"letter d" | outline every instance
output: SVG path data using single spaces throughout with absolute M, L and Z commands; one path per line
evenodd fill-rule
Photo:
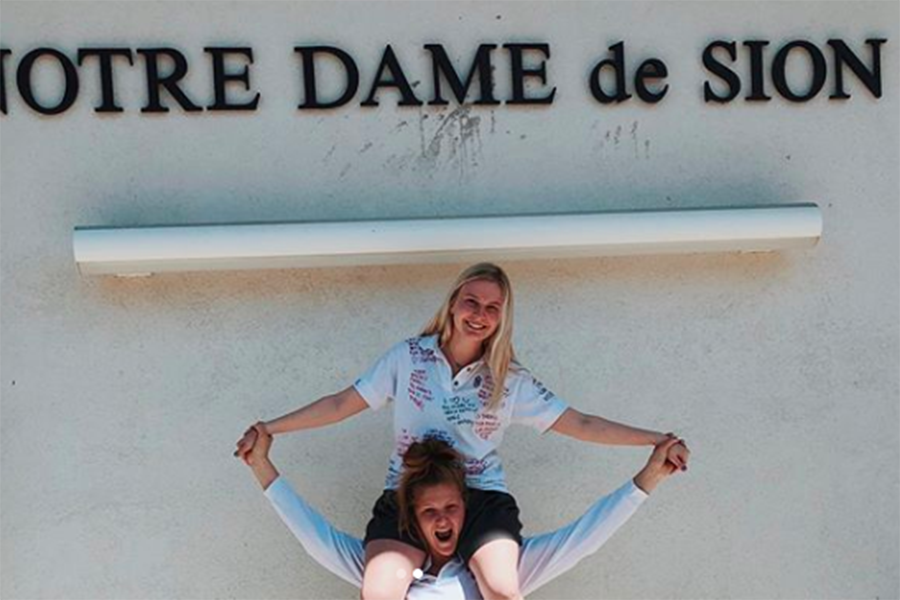
M 346 52 L 337 47 L 325 46 L 302 46 L 293 48 L 295 52 L 301 54 L 303 65 L 304 101 L 297 109 L 326 109 L 339 107 L 350 101 L 357 92 L 359 83 L 359 71 L 352 57 Z M 346 75 L 346 86 L 342 95 L 334 101 L 320 102 L 316 94 L 315 53 L 326 53 L 337 59 L 343 64 Z

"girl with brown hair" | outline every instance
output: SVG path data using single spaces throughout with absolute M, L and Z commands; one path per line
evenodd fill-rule
M 403 598 L 414 570 L 422 565 L 427 553 L 422 544 L 400 528 L 397 493 L 403 470 L 403 457 L 410 445 L 428 436 L 443 439 L 462 455 L 469 493 L 467 527 L 457 546 L 457 552 L 474 573 L 483 598 L 522 598 L 516 570 L 521 542 L 519 512 L 515 499 L 509 494 L 498 450 L 506 428 L 513 423 L 529 425 L 541 432 L 553 431 L 581 440 L 614 445 L 656 445 L 668 438 L 664 433 L 627 426 L 574 410 L 547 388 L 516 360 L 512 344 L 514 303 L 512 287 L 504 270 L 492 263 L 478 263 L 461 272 L 444 301 L 420 334 L 395 345 L 349 388 L 262 425 L 270 435 L 334 424 L 367 408 L 378 409 L 392 402 L 394 406 L 394 445 L 384 491 L 374 507 L 365 540 L 366 566 L 362 589 L 363 600 Z M 689 453 L 683 443 L 673 444 L 668 457 L 675 467 L 685 469 Z M 245 459 L 255 442 L 258 429 L 250 428 L 240 440 L 235 454 Z
M 404 596 L 409 599 L 475 600 L 483 597 L 473 575 L 459 556 L 457 545 L 465 530 L 467 519 L 464 461 L 446 442 L 428 438 L 411 445 L 404 456 L 405 469 L 397 492 L 400 500 L 402 523 L 425 547 L 425 561 Z M 677 470 L 665 457 L 680 440 L 672 436 L 657 445 L 644 467 L 631 479 L 614 492 L 596 501 L 581 518 L 553 532 L 523 539 L 521 552 L 515 570 L 523 594 L 528 594 L 574 567 L 581 559 L 597 551 L 636 511 L 658 484 Z M 337 576 L 358 587 L 363 585 L 364 552 L 363 541 L 335 529 L 285 483 L 267 455 L 273 439 L 257 424 L 258 441 L 245 457 L 275 510 L 313 559 Z

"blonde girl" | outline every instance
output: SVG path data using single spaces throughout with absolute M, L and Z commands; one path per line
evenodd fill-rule
M 369 408 L 377 410 L 391 403 L 394 408 L 394 446 L 383 493 L 376 503 L 365 536 L 365 569 L 362 588 L 363 600 L 404 598 L 414 573 L 426 559 L 426 547 L 401 525 L 396 491 L 403 475 L 403 457 L 410 445 L 425 438 L 442 439 L 463 456 L 467 488 L 466 523 L 454 550 L 474 575 L 484 599 L 521 599 L 517 569 L 522 538 L 518 507 L 507 488 L 498 449 L 507 427 L 514 422 L 531 426 L 541 432 L 552 431 L 584 441 L 615 445 L 656 446 L 670 434 L 636 428 L 580 412 L 570 407 L 516 361 L 512 343 L 514 298 L 509 279 L 500 266 L 481 262 L 462 271 L 439 309 L 420 334 L 394 345 L 351 386 L 261 426 L 272 435 L 333 424 Z M 245 460 L 259 435 L 252 426 L 238 443 L 236 454 Z M 670 449 L 668 459 L 676 468 L 686 469 L 688 451 L 681 442 Z

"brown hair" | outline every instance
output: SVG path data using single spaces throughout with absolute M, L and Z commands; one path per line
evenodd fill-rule
M 410 445 L 403 457 L 403 471 L 397 491 L 397 496 L 400 532 L 408 534 L 422 542 L 414 511 L 416 495 L 422 488 L 442 484 L 456 485 L 464 499 L 466 494 L 465 469 L 462 455 L 443 440 L 429 437 Z
M 453 325 L 450 310 L 464 284 L 474 281 L 483 280 L 495 283 L 500 287 L 504 298 L 497 330 L 484 344 L 484 361 L 488 365 L 493 381 L 493 388 L 486 408 L 492 412 L 498 408 L 503 396 L 506 378 L 511 365 L 515 365 L 515 355 L 512 344 L 513 322 L 513 296 L 511 284 L 503 269 L 492 263 L 479 263 L 469 267 L 462 272 L 454 283 L 440 308 L 425 326 L 420 335 L 439 335 L 439 344 L 446 344 L 451 337 Z

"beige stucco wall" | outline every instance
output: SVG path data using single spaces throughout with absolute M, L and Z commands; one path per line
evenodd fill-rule
M 2 118 L 2 380 L 2 597 L 7 598 L 356 598 L 356 592 L 313 563 L 276 518 L 243 465 L 231 457 L 232 444 L 251 420 L 270 418 L 348 384 L 389 345 L 421 327 L 462 265 L 182 274 L 136 279 L 82 278 L 74 268 L 70 237 L 74 226 L 471 215 L 638 208 L 818 202 L 825 216 L 825 236 L 815 249 L 782 253 L 507 262 L 518 296 L 516 345 L 524 362 L 573 406 L 625 422 L 683 433 L 695 453 L 690 473 L 667 484 L 601 552 L 536 594 L 535 598 L 895 598 L 900 597 L 898 383 L 898 8 L 896 3 L 432 4 L 3 3 L 1 42 L 18 56 L 46 44 L 74 57 L 78 47 L 172 45 L 192 61 L 185 87 L 201 104 L 212 100 L 204 45 L 246 45 L 254 48 L 252 84 L 263 96 L 256 113 L 141 116 L 143 64 L 116 70 L 122 115 L 100 116 L 91 110 L 99 98 L 96 65 L 84 65 L 80 100 L 64 115 L 43 118 L 26 109 L 10 84 L 10 113 Z M 358 57 L 365 88 L 385 44 L 390 42 L 422 89 L 430 89 L 423 43 L 440 41 L 460 60 L 479 44 L 536 40 L 551 44 L 550 74 L 558 96 L 552 108 L 397 108 L 389 92 L 374 111 L 352 106 L 322 114 L 298 113 L 297 43 L 334 43 Z M 703 104 L 701 50 L 713 39 L 811 40 L 821 47 L 834 36 L 861 50 L 864 39 L 883 36 L 884 97 L 876 102 L 850 74 L 853 99 L 828 102 L 825 91 L 809 103 Z M 276 441 L 275 458 L 287 478 L 342 529 L 361 534 L 382 482 L 390 443 L 390 415 L 385 411 Z M 513 430 L 503 445 L 510 485 L 520 501 L 527 533 L 558 527 L 632 474 L 648 454 Z M 669 94 L 660 105 L 599 106 L 583 84 L 592 64 L 621 39 L 629 62 L 657 55 L 669 66 Z

